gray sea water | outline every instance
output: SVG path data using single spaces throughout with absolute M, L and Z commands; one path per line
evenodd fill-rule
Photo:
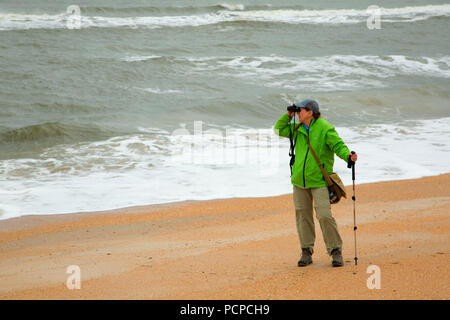
M 450 3 L 443 1 L 373 1 L 361 0 L 275 1 L 114 1 L 107 0 L 65 1 L 3 1 L 0 8 L 0 219 L 29 214 L 86 211 L 183 200 L 272 195 L 290 192 L 287 140 L 274 140 L 271 128 L 290 103 L 307 98 L 319 100 L 322 116 L 335 125 L 348 145 L 360 154 L 358 182 L 404 179 L 450 172 Z M 220 149 L 210 150 L 218 141 L 206 135 L 192 137 L 197 123 L 225 137 L 227 128 L 243 139 L 240 143 L 232 139 L 219 141 Z M 178 156 L 187 143 L 194 145 L 202 160 L 181 161 Z M 242 161 L 226 161 L 216 152 L 224 150 L 250 155 Z M 379 29 L 367 26 L 374 13 L 367 7 L 379 6 Z M 343 162 L 337 159 L 337 171 L 351 183 Z M 256 134 L 257 157 L 252 159 L 251 136 Z M 268 165 L 263 157 L 277 159 Z M 175 134 L 182 127 L 184 134 Z

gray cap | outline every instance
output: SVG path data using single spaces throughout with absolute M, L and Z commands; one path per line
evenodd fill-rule
M 295 106 L 302 108 L 303 107 L 312 110 L 314 114 L 315 113 L 319 112 L 319 107 L 318 102 L 312 99 L 306 99 L 300 102 L 294 103 L 294 107 Z

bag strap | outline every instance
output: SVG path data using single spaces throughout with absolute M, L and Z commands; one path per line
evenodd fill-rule
M 327 185 L 327 186 L 331 186 L 333 183 L 321 164 L 316 154 L 310 144 L 310 142 L 308 136 L 306 136 L 306 140 L 309 148 L 315 159 L 318 165 L 321 170 Z
M 291 176 L 292 178 L 292 170 L 295 160 L 295 148 L 297 140 L 296 139 L 294 136 L 295 131 L 298 129 L 298 124 L 294 129 L 292 133 L 292 131 L 289 127 L 289 132 L 290 148 L 289 152 L 290 160 L 290 164 L 289 162 Z M 295 125 L 295 114 L 294 116 L 294 127 Z

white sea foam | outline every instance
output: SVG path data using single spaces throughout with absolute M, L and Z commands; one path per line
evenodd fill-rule
M 245 6 L 242 4 L 233 4 L 223 3 L 219 5 L 221 7 L 228 10 L 241 10 L 241 11 L 245 9 Z
M 233 5 L 229 4 L 222 4 L 223 10 L 212 13 L 198 15 L 176 16 L 167 16 L 159 17 L 155 16 L 141 17 L 112 17 L 92 16 L 80 15 L 80 28 L 101 27 L 126 27 L 133 28 L 144 27 L 149 28 L 199 26 L 236 21 L 249 21 L 276 22 L 298 24 L 342 24 L 365 23 L 370 14 L 365 10 L 346 9 L 334 10 L 246 10 L 244 6 L 240 4 Z M 9 14 L 0 14 L 0 30 L 6 30 L 46 28 L 50 29 L 59 28 L 67 28 L 67 22 L 71 15 L 65 14 L 49 15 L 45 14 L 39 15 L 7 13 Z M 381 21 L 386 23 L 399 22 L 416 22 L 438 16 L 450 16 L 450 4 L 435 5 L 395 8 L 380 8 Z
M 161 56 L 155 55 L 151 55 L 149 56 L 132 56 L 126 57 L 122 59 L 123 61 L 132 62 L 146 61 L 149 60 L 161 58 Z
M 359 183 L 417 178 L 450 172 L 450 128 L 450 118 L 441 118 L 441 119 L 417 121 L 406 121 L 401 126 L 395 125 L 373 125 L 365 127 L 347 128 L 337 128 L 340 135 L 348 144 L 353 149 L 358 151 L 359 155 L 357 167 L 358 171 L 358 178 Z M 345 164 L 337 160 L 335 169 L 342 175 L 348 184 L 351 180 L 351 175 Z
M 171 89 L 160 89 L 159 87 L 153 88 L 137 88 L 136 86 L 136 89 L 152 93 L 157 94 L 178 94 L 183 93 L 183 90 Z
M 436 57 L 411 57 L 398 55 L 380 56 L 337 55 L 317 57 L 285 57 L 275 56 L 253 56 L 188 58 L 188 60 L 195 65 L 198 72 L 213 71 L 218 75 L 229 77 L 236 77 L 260 83 L 264 81 L 267 86 L 289 89 L 295 89 L 313 91 L 344 90 L 359 88 L 382 87 L 386 85 L 383 79 L 401 75 L 413 75 L 446 78 L 450 78 L 450 56 Z
M 65 20 L 66 22 L 66 15 L 64 14 L 53 15 L 43 14 L 38 15 L 32 14 L 10 14 L 12 13 L 4 14 L 0 14 L 0 30 L 9 30 L 36 29 L 53 29 L 62 28 L 66 27 Z
M 213 127 L 204 131 L 202 135 L 194 135 L 194 131 L 169 132 L 155 128 L 139 128 L 143 134 L 113 138 L 102 142 L 84 143 L 69 147 L 59 146 L 48 149 L 37 159 L 0 160 L 0 172 L 2 188 L 0 192 L 0 219 L 27 214 L 47 214 L 110 209 L 128 206 L 170 202 L 192 199 L 201 200 L 218 198 L 268 196 L 292 192 L 289 176 L 288 139 L 275 137 L 272 129 L 230 128 Z M 450 117 L 432 120 L 407 121 L 397 124 L 384 124 L 346 128 L 337 126 L 337 130 L 350 149 L 358 151 L 357 183 L 415 178 L 450 172 Z M 336 158 L 335 169 L 341 176 L 345 184 L 351 184 L 351 173 L 342 159 Z M 187 144 L 192 146 L 194 153 L 185 153 Z
M 209 14 L 185 16 L 173 16 L 157 17 L 153 16 L 145 17 L 113 17 L 91 16 L 79 15 L 80 29 L 95 27 L 102 28 L 108 28 L 127 27 L 132 28 L 145 27 L 151 29 L 163 27 L 172 27 L 199 26 L 219 23 L 227 20 L 223 14 L 219 13 L 217 14 Z M 0 30 L 16 30 L 39 29 L 62 29 L 66 28 L 70 17 L 68 14 L 48 15 L 38 15 L 0 14 Z M 230 16 L 229 21 L 234 20 Z
M 230 15 L 236 16 L 251 21 L 266 21 L 292 23 L 325 24 L 329 23 L 334 24 L 346 24 L 366 22 L 367 18 L 371 13 L 366 10 L 342 9 L 336 10 L 265 10 L 237 12 L 230 13 Z M 435 5 L 395 8 L 386 8 L 380 7 L 380 14 L 381 20 L 385 22 L 408 22 L 418 18 L 421 20 L 436 16 L 446 16 L 450 15 L 450 5 Z M 389 20 L 385 21 L 384 18 L 389 18 Z

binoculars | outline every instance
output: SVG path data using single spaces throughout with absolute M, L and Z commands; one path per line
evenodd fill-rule
M 294 105 L 291 105 L 287 107 L 287 111 L 292 112 L 300 112 L 300 107 L 297 107 L 297 106 L 293 104 Z

